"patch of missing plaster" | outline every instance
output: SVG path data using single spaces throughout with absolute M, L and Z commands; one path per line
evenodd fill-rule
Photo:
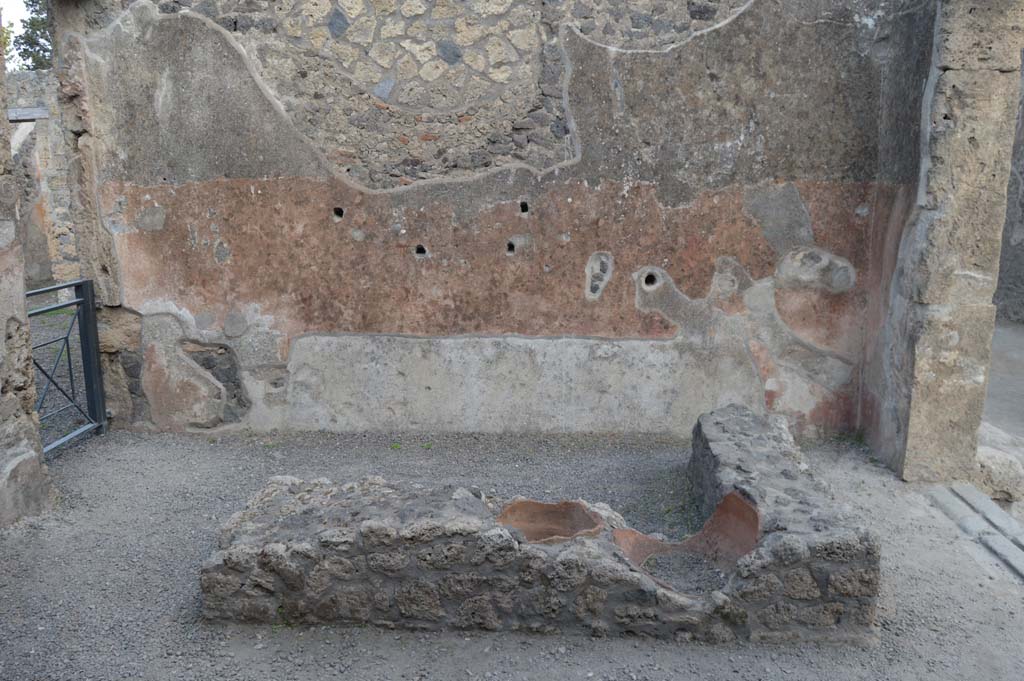
M 0 249 L 6 249 L 13 243 L 16 237 L 16 226 L 14 220 L 0 220 Z
M 223 345 L 198 343 L 189 339 L 181 342 L 182 350 L 197 364 L 207 371 L 222 387 L 223 408 L 221 418 L 223 423 L 235 423 L 241 421 L 252 405 L 242 381 L 238 360 L 232 348 Z
M 814 239 L 810 216 L 797 187 L 792 183 L 788 182 L 780 185 L 770 184 L 751 187 L 746 190 L 744 196 L 744 211 L 759 224 L 765 237 L 777 254 L 782 255 L 800 246 L 813 245 Z
M 214 258 L 218 264 L 225 264 L 230 260 L 231 254 L 230 248 L 222 241 L 218 240 L 215 245 L 214 250 Z
M 745 268 L 734 258 L 730 256 L 719 256 L 715 262 L 715 269 L 708 298 L 715 300 L 725 299 L 737 295 L 741 295 L 753 285 L 753 280 Z
M 586 300 L 594 301 L 598 300 L 611 279 L 614 271 L 614 258 L 609 252 L 596 252 L 589 257 L 585 270 L 586 274 L 585 296 Z
M 854 287 L 856 280 L 856 271 L 852 264 L 846 259 L 816 247 L 802 247 L 789 252 L 778 264 L 775 281 L 778 288 L 817 289 L 836 294 L 848 292 Z
M 151 420 L 151 412 L 150 405 L 143 386 L 142 377 L 144 360 L 142 353 L 137 350 L 121 350 L 116 357 L 124 376 L 125 386 L 130 397 L 131 410 L 130 423 L 144 423 Z M 105 382 L 108 386 L 111 382 L 105 378 Z
M 833 352 L 802 339 L 779 317 L 776 306 L 775 285 L 771 278 L 756 281 L 744 294 L 744 303 L 748 310 L 747 317 L 750 323 L 750 335 L 769 349 L 777 363 L 823 387 L 833 390 L 847 384 L 852 375 L 854 358 L 844 358 Z
M 233 307 L 227 314 L 224 320 L 223 327 L 224 335 L 229 338 L 238 338 L 244 335 L 249 329 L 249 323 L 244 312 L 237 307 Z
M 747 290 L 753 286 L 754 282 L 747 270 L 734 258 L 730 256 L 721 256 L 716 259 L 715 269 L 707 296 L 708 303 L 728 314 L 736 314 L 746 312 L 746 307 L 743 296 Z
M 140 212 L 137 222 L 138 229 L 145 231 L 157 231 L 163 229 L 166 219 L 166 211 L 164 207 L 154 205 L 146 208 Z

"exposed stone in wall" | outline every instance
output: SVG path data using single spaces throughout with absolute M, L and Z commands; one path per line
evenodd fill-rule
M 22 194 L 18 214 L 19 235 L 25 247 L 26 277 L 32 287 L 56 281 L 71 281 L 81 276 L 76 236 L 71 214 L 71 190 L 69 186 L 70 153 L 61 126 L 61 112 L 57 100 L 57 81 L 51 71 L 20 71 L 9 73 L 7 79 L 8 101 L 10 107 L 46 109 L 48 118 L 15 124 L 13 128 L 13 155 L 21 178 Z
M 596 300 L 600 298 L 601 294 L 614 274 L 614 257 L 609 252 L 596 252 L 588 260 L 585 272 L 586 277 L 585 284 L 585 296 L 590 300 Z
M 25 307 L 24 264 L 21 241 L 17 238 L 16 215 L 20 191 L 10 150 L 10 128 L 5 117 L 0 122 L 0 526 L 5 526 L 27 515 L 38 514 L 50 504 L 49 480 L 43 462 L 37 422 L 34 412 L 35 390 L 31 356 L 31 344 Z M 0 56 L 0 111 L 6 111 L 3 60 Z
M 916 211 L 901 233 L 898 264 L 890 290 L 889 317 L 880 339 L 884 346 L 884 370 L 872 380 L 877 400 L 868 407 L 874 419 L 870 433 L 879 452 L 907 479 L 971 478 L 976 472 L 977 431 L 983 407 L 995 309 L 991 302 L 995 292 L 1010 165 L 1010 144 L 1018 110 L 1024 2 L 1007 0 L 990 3 L 941 3 L 937 26 L 932 67 L 924 102 L 926 136 L 922 150 L 921 177 Z
M 157 426 L 172 430 L 185 428 L 211 428 L 226 423 L 237 423 L 247 412 L 251 403 L 241 377 L 235 352 L 227 346 L 184 339 L 181 325 L 173 315 L 155 315 L 145 318 L 142 329 L 142 357 L 135 354 L 122 355 L 121 360 L 135 411 L 132 418 L 136 421 L 146 418 L 145 411 Z
M 848 292 L 853 288 L 856 280 L 856 271 L 849 261 L 818 248 L 798 248 L 786 254 L 779 264 L 776 273 L 776 283 L 780 288 L 799 289 L 816 289 L 836 294 Z
M 97 318 L 98 336 L 104 380 L 105 399 L 109 428 L 129 427 L 137 422 L 144 423 L 149 422 L 149 409 L 142 386 L 142 316 L 122 307 L 107 306 L 100 309 Z
M 243 418 L 251 405 L 241 378 L 237 359 L 234 352 L 229 346 L 204 344 L 187 341 L 182 344 L 182 348 L 189 358 L 212 375 L 213 379 L 223 387 L 223 410 L 220 419 L 225 423 L 235 423 Z
M 644 634 L 686 641 L 728 642 L 735 639 L 864 641 L 870 639 L 880 581 L 878 540 L 829 507 L 828 494 L 810 475 L 784 424 L 770 425 L 742 408 L 730 407 L 700 418 L 688 471 L 708 520 L 701 532 L 677 544 L 630 530 L 622 517 L 603 504 L 490 499 L 463 489 L 438 489 L 390 484 L 377 477 L 344 484 L 276 477 L 223 527 L 219 551 L 203 565 L 201 581 L 206 617 L 268 623 L 370 623 L 391 628 L 517 630 L 544 633 L 581 631 L 595 635 Z M 654 578 L 643 566 L 685 555 L 693 571 L 723 570 L 723 579 L 707 582 L 690 573 L 674 574 L 671 583 Z

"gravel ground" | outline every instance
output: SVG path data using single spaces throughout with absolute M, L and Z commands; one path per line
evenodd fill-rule
M 54 441 L 88 422 L 75 408 L 69 408 L 59 413 L 55 412 L 70 404 L 68 399 L 51 385 L 39 410 L 41 417 L 40 432 L 44 445 Z M 78 326 L 77 322 L 69 338 L 70 370 L 68 360 L 69 353 L 65 352 L 52 376 L 86 413 L 87 405 Z M 74 316 L 74 308 L 66 308 L 30 318 L 30 332 L 33 346 L 65 336 Z M 62 343 L 55 343 L 33 351 L 34 358 L 50 373 L 62 348 Z M 58 303 L 56 292 L 33 297 L 28 300 L 29 309 L 34 309 Z M 35 374 L 35 383 L 40 395 L 46 387 L 47 380 L 37 367 Z M 70 378 L 73 374 L 75 392 L 72 392 Z
M 377 679 L 596 679 L 600 680 L 737 679 L 852 680 L 901 679 L 1015 681 L 1024 676 L 1024 587 L 925 501 L 922 488 L 901 484 L 852 443 L 833 443 L 808 451 L 809 460 L 848 502 L 860 508 L 884 540 L 879 644 L 866 648 L 675 644 L 638 638 L 606 639 L 506 634 L 400 633 L 369 628 L 212 625 L 199 620 L 198 566 L 213 550 L 216 528 L 274 473 L 350 479 L 370 474 L 425 483 L 475 485 L 509 496 L 519 493 L 551 499 L 580 497 L 611 503 L 639 528 L 679 538 L 685 530 L 686 508 L 678 492 L 687 449 L 683 442 L 648 438 L 549 438 L 400 435 L 335 435 L 259 436 L 144 435 L 119 432 L 68 448 L 50 466 L 61 495 L 56 511 L 0 533 L 0 679 L 11 681 L 129 679 L 256 680 Z
M 707 593 L 724 588 L 727 582 L 726 575 L 702 555 L 688 552 L 677 552 L 652 557 L 643 564 L 644 569 L 652 576 L 678 591 L 685 593 Z

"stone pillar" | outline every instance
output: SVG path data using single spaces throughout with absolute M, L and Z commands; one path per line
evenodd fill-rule
M 921 176 L 917 213 L 907 225 L 900 248 L 899 264 L 891 292 L 893 298 L 891 328 L 890 366 L 896 375 L 890 376 L 889 398 L 899 402 L 896 432 L 905 437 L 875 443 L 906 480 L 971 479 L 975 474 L 976 441 L 985 399 L 995 308 L 992 302 L 997 280 L 1012 148 L 1020 94 L 1021 50 L 1024 45 L 1024 0 L 989 0 L 983 3 L 946 0 L 940 4 L 932 68 L 924 103 Z
M 31 345 L 24 293 L 24 262 L 21 242 L 17 239 L 15 220 L 19 189 L 10 152 L 10 128 L 5 115 L 0 118 L 0 323 L 3 327 L 0 337 L 0 526 L 7 525 L 27 515 L 36 514 L 46 509 L 50 501 L 50 486 L 46 468 L 43 463 L 37 421 L 34 411 L 35 390 L 31 356 Z M 0 111 L 6 111 L 5 68 L 0 55 Z

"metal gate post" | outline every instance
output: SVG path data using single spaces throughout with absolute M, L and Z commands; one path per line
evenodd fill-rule
M 99 426 L 98 431 L 105 434 L 107 427 L 107 418 L 102 374 L 100 360 L 96 309 L 93 283 L 90 279 L 75 284 L 75 296 L 83 301 L 80 308 L 79 325 L 80 343 L 87 401 L 87 408 L 90 419 Z

